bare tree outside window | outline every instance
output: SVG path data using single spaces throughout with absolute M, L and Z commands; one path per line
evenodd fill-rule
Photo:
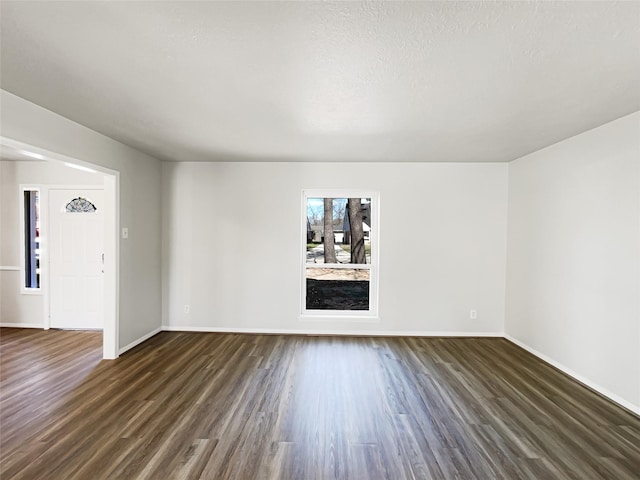
M 361 198 L 350 198 L 347 203 L 351 237 L 351 263 L 360 264 L 365 264 L 366 260 L 364 238 L 362 207 Z
M 324 198 L 324 218 L 323 222 L 324 226 L 324 235 L 323 239 L 324 247 L 324 257 L 325 263 L 337 263 L 335 248 L 335 241 L 333 227 L 333 223 L 334 219 L 333 214 L 333 198 Z

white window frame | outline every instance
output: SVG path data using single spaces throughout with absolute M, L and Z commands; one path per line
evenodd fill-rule
M 20 248 L 20 293 L 27 295 L 44 295 L 43 283 L 45 282 L 45 276 L 46 270 L 45 266 L 46 260 L 46 256 L 43 231 L 46 215 L 44 210 L 47 206 L 46 199 L 46 192 L 42 185 L 22 184 L 19 187 L 19 202 Z M 25 283 L 26 269 L 25 259 L 26 257 L 26 252 L 24 194 L 26 191 L 37 191 L 39 200 L 40 230 L 40 234 L 39 238 L 40 242 L 39 248 L 40 252 L 40 287 L 26 287 Z
M 379 193 L 367 190 L 351 189 L 306 189 L 302 191 L 301 214 L 301 286 L 300 321 L 331 321 L 342 320 L 358 322 L 379 322 L 378 306 L 379 276 L 379 243 L 380 221 L 380 200 Z M 371 202 L 371 222 L 370 241 L 371 247 L 370 264 L 354 266 L 353 264 L 320 264 L 318 268 L 368 269 L 370 273 L 369 286 L 369 310 L 314 310 L 306 308 L 306 276 L 307 268 L 315 268 L 306 262 L 307 256 L 307 202 L 308 198 L 369 198 Z

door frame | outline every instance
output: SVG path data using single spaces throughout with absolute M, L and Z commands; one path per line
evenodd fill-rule
M 45 261 L 45 269 L 43 277 L 46 282 L 46 288 L 44 294 L 45 329 L 51 329 L 51 287 L 52 283 L 51 274 L 51 214 L 51 199 L 50 195 L 53 190 L 98 190 L 103 192 L 103 202 L 105 206 L 103 220 L 103 229 L 107 228 L 107 217 L 109 214 L 110 207 L 106 202 L 106 195 L 104 185 L 94 185 L 68 184 L 66 185 L 42 185 L 40 189 L 46 191 L 47 197 L 45 207 L 47 209 L 46 216 L 43 218 L 44 222 L 46 237 L 46 247 L 44 250 L 46 254 Z M 102 331 L 104 336 L 105 319 L 103 317 L 102 326 Z M 106 291 L 103 287 L 103 302 Z M 103 235 L 103 242 L 106 242 L 106 235 Z M 102 249 L 106 251 L 106 244 Z M 103 275 L 103 282 L 107 279 Z M 43 205 L 41 198 L 41 211 Z M 105 253 L 105 266 L 106 264 L 106 252 Z
M 31 156 L 38 159 L 62 163 L 86 169 L 103 175 L 104 179 L 103 187 L 105 207 L 104 231 L 105 267 L 104 282 L 104 313 L 103 336 L 103 359 L 116 359 L 119 355 L 119 276 L 120 250 L 119 246 L 120 204 L 120 172 L 95 164 L 2 136 L 0 136 L 0 145 L 26 152 Z M 49 328 L 49 275 L 47 246 L 45 242 L 41 257 L 41 263 L 46 267 L 42 278 L 47 280 L 41 285 L 44 296 L 44 317 L 43 328 Z M 42 186 L 47 190 L 46 199 L 48 205 L 48 191 L 55 186 Z M 48 232 L 48 206 L 47 207 L 47 218 L 43 218 Z

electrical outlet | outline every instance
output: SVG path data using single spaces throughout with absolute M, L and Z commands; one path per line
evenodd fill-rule
M 189 314 L 190 312 L 190 305 L 184 305 L 184 312 L 185 314 Z
M 472 319 L 477 319 L 477 311 L 472 309 L 473 310 L 470 310 L 469 318 Z

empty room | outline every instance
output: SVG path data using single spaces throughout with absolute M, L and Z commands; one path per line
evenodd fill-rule
M 483 480 L 640 480 L 640 2 L 581 1 L 289 1 L 0 1 L 0 479 L 5 480 L 193 479 L 336 480 L 472 479 Z

